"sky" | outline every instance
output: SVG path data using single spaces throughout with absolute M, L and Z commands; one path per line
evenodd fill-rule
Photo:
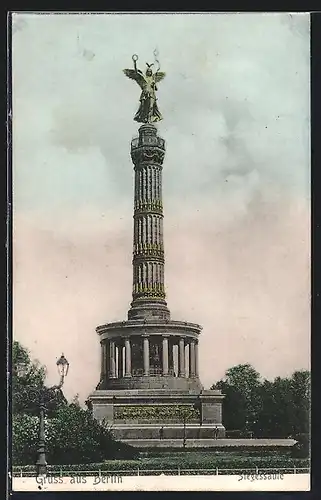
M 57 381 L 55 362 L 63 351 L 71 365 L 64 389 L 68 398 L 78 394 L 82 402 L 95 387 L 100 377 L 100 348 L 95 326 L 126 318 L 131 299 L 132 261 L 133 166 L 130 159 L 130 140 L 137 135 L 138 125 L 133 119 L 138 107 L 140 91 L 136 83 L 126 78 L 121 70 L 132 67 L 132 54 L 138 54 L 138 67 L 144 70 L 146 62 L 153 62 L 155 47 L 166 78 L 159 84 L 158 104 L 164 120 L 158 124 L 159 135 L 167 141 L 163 173 L 164 230 L 166 262 L 165 277 L 168 303 L 172 318 L 202 324 L 199 352 L 200 377 L 205 389 L 224 376 L 225 370 L 238 363 L 250 363 L 266 378 L 290 375 L 294 370 L 310 368 L 310 174 L 309 15 L 303 14 L 43 14 L 20 13 L 13 16 L 12 68 L 13 72 L 13 336 L 31 351 L 31 356 L 47 366 L 49 384 Z

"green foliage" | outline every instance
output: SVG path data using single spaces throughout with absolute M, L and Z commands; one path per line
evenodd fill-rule
M 48 450 L 48 456 L 50 463 L 84 463 L 97 462 L 107 458 L 113 458 L 117 456 L 122 456 L 127 457 L 134 453 L 131 448 L 113 440 L 109 430 L 104 427 L 94 418 L 89 410 L 82 409 L 78 404 L 73 403 L 58 410 L 54 419 L 54 428 L 56 439 Z
M 39 425 L 39 418 L 35 416 L 22 413 L 20 413 L 13 415 L 12 424 L 12 460 L 14 464 L 26 464 L 35 463 L 37 456 Z M 45 419 L 45 435 L 46 445 L 49 450 L 52 446 L 56 439 L 56 430 L 52 419 Z
M 12 458 L 13 464 L 31 464 L 36 462 L 38 445 L 40 392 L 42 391 L 46 405 L 45 434 L 46 455 L 48 463 L 55 464 L 71 464 L 95 462 L 110 458 L 127 458 L 137 456 L 137 451 L 131 447 L 113 440 L 109 430 L 94 419 L 90 411 L 81 408 L 78 397 L 75 397 L 71 404 L 67 403 L 62 391 L 54 391 L 44 386 L 45 368 L 36 363 L 31 361 L 28 351 L 16 341 L 13 346 L 13 364 L 15 368 L 13 376 L 13 416 L 12 435 L 13 453 Z M 18 368 L 23 362 L 25 369 L 23 374 Z
M 12 373 L 12 396 L 13 412 L 18 413 L 28 411 L 35 413 L 35 409 L 34 392 L 30 390 L 40 388 L 43 386 L 45 377 L 45 368 L 36 361 L 31 361 L 29 353 L 19 342 L 14 341 L 12 351 L 12 364 L 13 368 Z
M 258 418 L 261 407 L 260 391 L 261 383 L 260 374 L 249 364 L 241 364 L 226 370 L 225 379 L 218 382 L 211 388 L 221 389 L 225 396 L 223 417 L 224 423 L 227 429 L 240 429 L 241 435 L 249 431 L 253 431 Z
M 291 437 L 297 440 L 299 435 L 307 435 L 309 431 L 310 385 L 310 373 L 304 370 L 294 372 L 292 376 L 288 378 L 277 377 L 274 381 L 261 380 L 260 376 L 250 364 L 236 366 L 228 370 L 224 379 L 215 384 L 212 388 L 219 388 L 226 395 L 223 410 L 223 422 L 228 431 L 238 432 L 238 437 L 249 433 L 255 437 L 284 438 Z M 301 454 L 308 450 L 307 446 L 302 444 L 300 448 Z
M 73 403 L 57 410 L 55 417 L 45 420 L 45 436 L 47 461 L 52 464 L 71 464 L 97 462 L 109 458 L 120 457 L 125 458 L 138 455 L 134 449 L 124 444 L 113 440 L 108 430 L 100 425 L 92 416 L 90 412 Z M 24 414 L 18 414 L 13 417 L 13 464 L 22 464 L 35 463 L 37 454 L 39 421 L 37 417 Z
M 12 354 L 12 364 L 13 368 L 12 379 L 12 402 L 14 414 L 23 413 L 27 413 L 30 415 L 38 415 L 39 411 L 40 393 L 42 392 L 46 403 L 47 411 L 49 416 L 58 408 L 67 403 L 67 402 L 61 390 L 58 391 L 53 395 L 52 391 L 44 386 L 44 382 L 46 374 L 46 368 L 37 361 L 31 361 L 29 352 L 18 342 L 14 340 Z
M 36 453 L 38 442 L 38 429 L 39 421 L 37 417 L 24 414 L 13 415 L 12 422 L 12 462 L 15 464 L 24 464 L 35 463 L 36 459 Z

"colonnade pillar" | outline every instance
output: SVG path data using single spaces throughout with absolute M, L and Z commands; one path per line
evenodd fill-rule
M 178 373 L 179 377 L 185 377 L 185 342 L 184 338 L 180 338 L 179 341 L 179 354 Z
M 196 377 L 199 377 L 199 360 L 198 356 L 199 356 L 198 346 L 198 342 L 196 340 L 194 349 L 195 351 L 195 373 Z
M 102 342 L 101 345 L 101 373 L 100 380 L 105 380 L 106 376 L 106 346 L 105 342 Z
M 132 353 L 131 339 L 128 337 L 124 339 L 112 339 L 101 342 L 101 378 L 103 381 L 106 377 L 113 378 L 131 377 L 132 361 L 131 359 Z M 178 377 L 199 377 L 198 343 L 196 339 L 184 337 L 180 337 L 178 341 Z M 162 376 L 168 376 L 170 367 L 173 363 L 173 353 L 169 353 L 169 348 L 173 349 L 173 344 L 175 344 L 174 338 L 170 339 L 170 335 L 162 335 Z M 142 347 L 143 353 L 142 360 L 143 364 L 141 372 L 146 376 L 150 376 L 150 335 L 142 335 Z M 189 362 L 186 366 L 185 355 L 185 349 L 187 343 L 189 350 Z M 118 349 L 118 363 L 116 363 L 117 351 Z M 124 361 L 124 348 L 125 350 L 125 364 Z
M 123 374 L 123 344 L 121 343 L 119 344 L 118 345 L 118 378 L 122 378 Z
M 146 336 L 144 336 L 143 339 L 143 356 L 144 372 L 144 376 L 148 376 L 149 374 L 150 363 L 149 360 L 149 338 Z
M 163 376 L 169 375 L 168 374 L 169 370 L 168 355 L 168 338 L 167 336 L 163 336 L 162 341 L 162 362 Z
M 194 376 L 195 378 L 195 341 L 193 340 L 191 340 L 189 344 L 189 377 L 193 378 Z
M 127 338 L 125 340 L 125 377 L 131 377 L 131 347 L 130 340 L 131 339 Z
M 109 358 L 110 374 L 110 378 L 116 378 L 116 349 L 115 342 L 114 340 L 110 340 L 109 345 Z

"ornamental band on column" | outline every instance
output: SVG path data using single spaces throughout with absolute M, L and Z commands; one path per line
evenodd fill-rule
M 200 325 L 183 321 L 172 320 L 166 300 L 165 287 L 165 262 L 163 230 L 164 219 L 163 212 L 162 185 L 163 164 L 165 157 L 165 140 L 159 136 L 155 123 L 163 119 L 157 104 L 158 83 L 167 76 L 161 69 L 155 52 L 155 63 L 147 65 L 145 74 L 137 67 L 138 55 L 133 56 L 134 69 L 123 69 L 126 76 L 136 81 L 141 89 L 139 108 L 133 119 L 142 124 L 138 131 L 138 136 L 131 141 L 130 155 L 134 166 L 133 269 L 132 301 L 128 313 L 127 320 L 104 324 L 96 328 L 101 343 L 101 369 L 100 380 L 95 391 L 88 397 L 88 402 L 96 418 L 112 424 L 115 438 L 124 440 L 135 446 L 145 447 L 147 442 L 159 439 L 159 426 L 163 427 L 163 446 L 172 446 L 174 440 L 182 438 L 181 434 L 184 424 L 184 434 L 189 439 L 213 438 L 213 430 L 218 428 L 219 436 L 225 436 L 225 430 L 222 424 L 222 402 L 224 397 L 219 390 L 204 390 L 199 378 L 198 342 L 201 329 Z M 156 63 L 157 70 L 152 72 Z

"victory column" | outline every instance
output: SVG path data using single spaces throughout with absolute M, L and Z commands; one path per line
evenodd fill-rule
M 88 401 L 96 418 L 107 421 L 113 428 L 114 437 L 139 447 L 153 447 L 153 440 L 158 439 L 162 428 L 163 447 L 175 446 L 176 439 L 211 439 L 216 435 L 222 437 L 226 434 L 222 422 L 222 406 L 223 396 L 219 390 L 203 390 L 199 377 L 198 343 L 201 327 L 197 324 L 171 320 L 170 313 L 166 301 L 164 275 L 165 266 L 163 232 L 162 174 L 165 151 L 165 140 L 158 136 L 155 123 L 163 119 L 157 104 L 157 85 L 165 76 L 154 52 L 157 69 L 153 72 L 153 64 L 146 63 L 145 75 L 137 66 L 138 56 L 132 55 L 134 68 L 123 70 L 126 76 L 136 81 L 141 89 L 139 108 L 133 120 L 143 124 L 138 131 L 138 137 L 131 141 L 131 156 L 134 166 L 134 227 L 133 250 L 133 279 L 132 300 L 126 321 L 105 324 L 97 327 L 101 348 L 101 370 L 100 381 L 95 391 L 89 396 Z

